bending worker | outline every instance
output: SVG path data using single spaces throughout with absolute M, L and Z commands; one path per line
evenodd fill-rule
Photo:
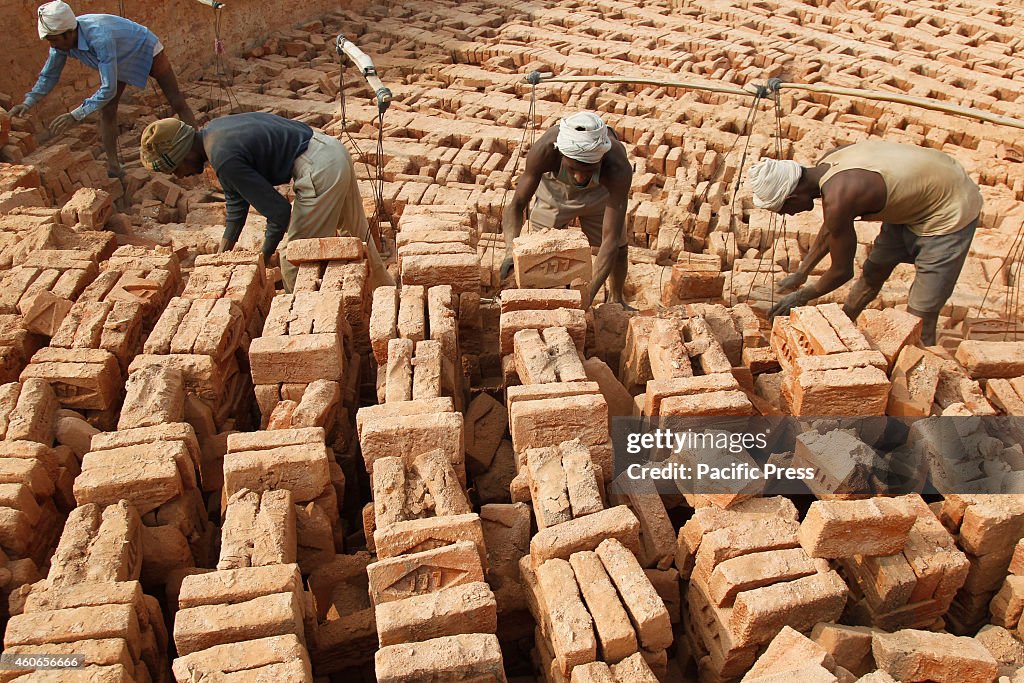
M 526 168 L 516 187 L 514 195 L 503 216 L 503 231 L 507 250 L 500 272 L 502 281 L 511 273 L 513 241 L 520 234 L 529 203 L 536 193 L 536 201 L 530 213 L 531 225 L 541 228 L 564 228 L 577 217 L 591 246 L 599 248 L 589 299 L 591 303 L 607 279 L 611 282 L 608 301 L 625 305 L 623 290 L 628 266 L 625 218 L 632 171 L 624 146 L 598 115 L 590 112 L 581 112 L 565 118 L 543 134 L 527 155 Z
M 360 236 L 367 244 L 371 288 L 394 284 L 369 234 L 368 222 L 360 199 L 354 165 L 342 142 L 303 123 L 264 113 L 244 113 L 217 118 L 198 131 L 178 119 L 164 119 L 151 123 L 143 132 L 140 144 L 141 162 L 151 171 L 171 173 L 180 178 L 202 173 L 207 163 L 212 166 L 224 191 L 226 204 L 226 227 L 218 251 L 232 250 L 238 240 L 251 206 L 268 220 L 262 250 L 268 265 L 285 235 L 290 240 L 351 235 Z M 281 258 L 282 275 L 286 291 L 292 292 L 297 266 Z M 295 199 L 293 207 L 274 187 L 293 181 Z
M 889 275 L 899 263 L 914 263 L 916 273 L 909 295 L 907 311 L 923 319 L 922 341 L 926 346 L 935 344 L 937 317 L 951 294 L 967 256 L 983 204 L 979 188 L 956 160 L 938 151 L 910 145 L 871 140 L 830 151 L 815 167 L 804 167 L 793 161 L 763 160 L 750 169 L 748 178 L 757 207 L 789 215 L 811 210 L 815 199 L 822 199 L 823 226 L 798 270 L 778 283 L 780 291 L 789 291 L 804 284 L 813 268 L 828 253 L 831 259 L 830 267 L 815 283 L 801 287 L 778 302 L 769 315 L 782 315 L 840 287 L 852 278 L 857 241 L 853 222 L 858 219 L 883 222 L 860 277 L 853 286 L 843 308 L 852 321 L 875 299 Z
M 50 125 L 51 133 L 61 134 L 98 110 L 100 114 L 100 131 L 110 177 L 120 177 L 121 169 L 117 152 L 117 113 L 119 102 L 126 85 L 144 88 L 150 75 L 156 80 L 176 115 L 192 127 L 196 125 L 195 117 L 179 89 L 175 74 L 159 40 L 149 29 L 122 17 L 102 14 L 88 14 L 77 17 L 64 1 L 47 2 L 38 8 L 38 34 L 51 44 L 49 56 L 35 85 L 26 95 L 23 103 L 12 108 L 11 116 L 23 116 L 57 85 L 68 55 L 99 71 L 100 88 L 75 109 L 56 118 Z

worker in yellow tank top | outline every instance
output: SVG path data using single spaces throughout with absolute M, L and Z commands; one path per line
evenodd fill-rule
M 778 290 L 785 292 L 801 287 L 778 302 L 769 313 L 773 318 L 836 289 L 852 279 L 856 246 L 855 220 L 882 221 L 881 231 L 845 303 L 844 311 L 853 321 L 876 296 L 898 263 L 914 263 L 916 275 L 908 297 L 908 311 L 923 319 L 922 342 L 927 346 L 935 343 L 937 318 L 953 290 L 968 253 L 983 203 L 979 189 L 957 161 L 942 152 L 910 145 L 871 140 L 840 148 L 825 155 L 815 167 L 804 167 L 792 161 L 763 160 L 750 169 L 748 179 L 756 206 L 789 215 L 811 210 L 816 199 L 822 199 L 823 227 L 797 271 L 779 282 Z M 828 253 L 832 265 L 815 283 L 803 286 L 813 268 Z

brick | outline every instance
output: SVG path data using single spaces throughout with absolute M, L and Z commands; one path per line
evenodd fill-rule
M 891 308 L 878 311 L 871 309 L 863 311 L 857 322 L 858 327 L 864 334 L 872 348 L 880 350 L 885 356 L 891 366 L 904 346 L 920 344 L 922 319 L 912 314 Z
M 719 564 L 729 559 L 751 553 L 799 547 L 798 534 L 799 525 L 793 520 L 771 516 L 766 518 L 752 517 L 739 520 L 735 523 L 704 534 L 697 549 L 694 570 L 698 575 L 710 576 L 712 570 Z
M 817 355 L 825 355 L 844 352 L 849 350 L 840 338 L 829 322 L 816 307 L 812 306 L 795 307 L 790 314 L 791 325 L 805 335 L 813 353 Z
M 772 675 L 789 673 L 791 680 L 807 680 L 798 672 L 810 666 L 817 666 L 827 671 L 835 668 L 835 663 L 827 651 L 817 643 L 791 628 L 786 626 L 772 640 L 765 651 L 746 675 L 743 680 L 759 680 Z
M 570 683 L 617 683 L 617 679 L 612 674 L 611 670 L 607 664 L 602 661 L 598 661 L 585 664 L 574 668 L 571 675 Z
M 440 397 L 440 398 L 403 402 L 392 404 L 366 406 L 359 409 L 356 415 L 356 421 L 357 433 L 361 435 L 363 426 L 368 423 L 380 418 L 403 417 L 418 415 L 427 415 L 435 413 L 449 413 L 454 412 L 453 400 L 449 397 Z
M 41 290 L 33 295 L 22 299 L 17 306 L 24 319 L 24 325 L 31 332 L 49 337 L 54 336 L 73 307 L 73 303 L 65 298 L 57 296 L 47 290 Z
M 125 386 L 126 394 L 118 422 L 118 429 L 126 429 L 155 426 L 160 424 L 184 422 L 184 406 L 185 396 L 184 381 L 180 370 L 169 366 L 153 365 L 138 370 L 130 375 Z
M 821 646 L 833 659 L 836 666 L 842 667 L 856 675 L 860 675 L 875 668 L 875 664 L 871 654 L 872 628 L 825 623 L 815 625 L 810 636 L 812 640 Z
M 514 240 L 513 255 L 517 285 L 521 288 L 536 288 L 563 287 L 578 280 L 588 286 L 592 275 L 591 249 L 586 236 L 581 233 L 567 230 L 533 231 Z
M 884 556 L 900 552 L 906 543 L 907 536 L 917 517 L 910 512 L 883 499 L 813 501 L 801 526 L 799 535 L 801 544 L 812 557 L 838 558 L 853 555 Z
M 670 619 L 666 607 L 647 578 L 635 557 L 622 543 L 615 539 L 609 539 L 602 542 L 597 548 L 596 552 L 609 575 L 615 584 L 636 628 L 641 645 L 647 650 L 652 651 L 667 648 L 673 641 Z
M 500 309 L 501 314 L 514 311 L 547 310 L 554 310 L 559 308 L 574 309 L 582 309 L 582 299 L 580 291 L 569 289 L 538 289 L 521 288 L 504 290 L 501 294 Z
M 446 254 L 411 255 L 403 258 L 401 266 L 403 285 L 420 285 L 427 288 L 439 285 L 452 285 L 453 293 L 460 295 L 465 292 L 478 291 L 480 286 L 480 258 L 476 253 L 466 254 Z
M 237 672 L 248 672 L 252 676 L 263 667 L 290 662 L 299 663 L 303 676 L 308 680 L 312 678 L 308 653 L 296 636 L 289 634 L 281 636 L 273 636 L 246 642 L 215 646 L 175 659 L 173 663 L 173 672 L 177 681 L 186 681 L 205 678 L 213 678 Z M 272 680 L 291 680 L 286 677 L 276 676 Z
M 451 586 L 437 591 L 415 595 L 395 601 L 378 604 L 376 608 L 376 621 L 381 647 L 408 642 L 419 642 L 445 636 L 476 633 L 491 633 L 497 630 L 497 615 L 494 595 L 486 583 L 475 582 Z
M 329 237 L 325 238 L 303 239 L 289 242 L 287 250 L 287 257 L 290 262 L 297 264 L 321 261 L 356 261 L 364 259 L 365 249 L 362 240 L 357 237 Z
M 998 664 L 989 652 L 976 640 L 943 633 L 909 630 L 902 630 L 895 633 L 874 633 L 872 641 L 872 651 L 879 668 L 901 681 L 992 681 L 998 676 Z
M 426 487 L 434 503 L 434 508 L 436 516 L 458 515 L 470 513 L 472 508 L 452 466 L 445 453 L 438 448 L 416 457 L 412 465 Z
M 597 641 L 594 634 L 593 621 L 580 596 L 575 576 L 569 562 L 562 559 L 550 559 L 536 568 L 538 590 L 544 605 L 542 610 L 546 617 L 551 645 L 560 670 L 563 676 L 570 674 L 574 667 L 593 661 L 597 658 Z
M 374 290 L 369 327 L 369 334 L 375 359 L 379 365 L 386 365 L 389 341 L 398 337 L 397 323 L 398 317 L 398 299 L 397 288 L 392 286 L 383 286 Z
M 465 445 L 467 466 L 474 475 L 489 468 L 508 427 L 508 419 L 505 407 L 486 393 L 481 393 L 472 400 L 467 409 L 465 419 Z
M 1024 342 L 995 342 L 966 340 L 960 343 L 956 353 L 956 360 L 966 368 L 971 377 L 975 379 L 992 378 L 1012 378 L 1024 375 Z
M 1007 576 L 1002 586 L 993 598 L 990 607 L 993 623 L 1008 629 L 1017 629 L 1024 613 L 1024 576 Z
M 172 441 L 159 448 L 135 446 L 88 453 L 82 461 L 82 473 L 75 479 L 74 494 L 79 504 L 94 503 L 101 505 L 110 505 L 122 499 L 128 500 L 138 508 L 140 514 L 145 514 L 172 499 L 183 494 L 185 489 L 177 459 L 181 457 Z
M 373 536 L 379 558 L 384 559 L 438 548 L 462 541 L 470 541 L 475 543 L 483 565 L 486 569 L 486 551 L 480 519 L 474 512 L 460 515 L 409 520 L 395 523 L 385 528 L 376 529 Z
M 846 585 L 833 570 L 740 593 L 736 597 L 730 623 L 740 644 L 768 642 L 784 625 L 800 631 L 810 630 L 814 624 L 825 621 L 833 621 L 839 617 L 845 604 L 848 590 Z
M 610 667 L 617 683 L 654 683 L 658 680 L 654 673 L 644 659 L 642 653 L 637 653 Z
M 274 489 L 261 494 L 244 489 L 228 498 L 222 526 L 220 554 L 217 569 L 223 571 L 258 566 L 295 563 L 297 555 L 296 509 L 292 493 L 286 489 Z
M 397 330 L 400 337 L 415 342 L 423 341 L 426 337 L 426 310 L 425 289 L 421 286 L 409 285 L 403 287 L 399 293 L 399 311 L 397 319 Z
M 609 576 L 596 553 L 588 551 L 571 554 L 569 560 L 584 601 L 592 617 L 600 648 L 602 659 L 610 663 L 616 663 L 635 653 L 638 647 L 636 634 L 624 607 Z
M 249 350 L 253 384 L 274 384 L 282 382 L 297 383 L 307 383 L 322 379 L 341 381 L 343 375 L 344 363 L 340 337 L 336 334 L 305 334 L 297 336 L 260 337 L 252 341 Z
M 388 348 L 385 372 L 385 402 L 390 403 L 413 400 L 413 377 L 412 356 L 415 343 L 409 339 L 391 339 L 388 344 Z
M 371 600 L 376 605 L 434 592 L 452 587 L 485 581 L 477 547 L 470 541 L 460 541 L 453 544 L 378 561 L 367 567 Z
M 885 373 L 874 366 L 821 371 L 805 370 L 797 375 L 791 389 L 792 396 L 790 401 L 794 415 L 837 416 L 860 416 L 883 415 L 886 408 L 890 383 Z
M 601 395 L 583 395 L 562 398 L 512 402 L 509 407 L 512 441 L 517 452 L 530 448 L 545 446 L 577 438 L 586 445 L 596 445 L 608 442 L 607 405 Z
M 32 441 L 48 445 L 52 443 L 55 432 L 55 415 L 58 408 L 57 396 L 49 383 L 40 379 L 30 379 L 22 382 L 20 387 L 16 384 L 9 385 L 13 389 L 18 388 L 16 403 L 7 415 L 6 430 L 4 438 L 9 441 L 19 440 Z
M 669 380 L 680 378 L 693 377 L 693 371 L 683 335 L 683 322 L 673 319 L 657 319 L 654 323 L 647 342 L 647 351 L 652 377 L 656 380 Z
M 653 380 L 647 383 L 647 387 L 645 395 L 644 414 L 653 416 L 661 414 L 661 403 L 667 398 L 678 396 L 702 396 L 713 393 L 739 391 L 739 385 L 731 373 L 716 373 L 708 375 L 662 380 Z
M 455 388 L 454 366 L 449 359 L 442 355 L 440 341 L 426 340 L 416 345 L 416 355 L 413 361 L 414 370 L 412 396 L 413 400 L 424 400 L 440 397 L 442 392 L 453 393 Z
M 816 564 L 801 547 L 792 549 L 776 550 L 744 555 L 726 560 L 715 567 L 708 579 L 708 595 L 717 606 L 730 606 L 738 593 L 763 586 L 808 576 L 817 572 Z
M 4 638 L 4 646 L 55 644 L 109 638 L 121 638 L 127 642 L 133 657 L 137 658 L 141 647 L 138 617 L 130 605 L 120 604 L 55 610 L 22 614 L 11 617 Z
M 663 501 L 652 481 L 646 479 L 634 480 L 621 476 L 612 483 L 611 501 L 616 504 L 626 504 L 640 521 L 640 552 L 637 558 L 643 566 L 665 568 L 673 562 L 676 550 L 676 534 L 668 515 Z
M 319 497 L 330 482 L 328 463 L 329 458 L 327 449 L 322 445 L 285 446 L 269 450 L 233 452 L 229 449 L 224 459 L 224 495 L 229 497 L 244 488 L 259 492 L 275 488 L 291 490 L 297 502 L 307 502 Z
M 500 647 L 496 636 L 489 634 L 465 634 L 434 639 L 420 643 L 394 645 L 380 649 L 375 655 L 375 671 L 378 683 L 415 683 L 432 680 L 478 680 L 502 683 L 506 681 Z
M 395 456 L 402 457 L 408 467 L 416 457 L 426 452 L 439 448 L 443 450 L 455 471 L 460 483 L 465 482 L 465 473 L 463 439 L 463 418 L 460 413 L 438 413 L 390 417 L 365 421 L 360 434 L 360 444 L 367 469 L 372 475 L 373 462 L 380 457 Z
M 98 349 L 61 349 L 49 347 L 38 350 L 21 375 L 22 382 L 34 378 L 49 382 L 61 405 L 68 408 L 78 408 L 103 411 L 112 406 L 121 389 L 121 373 L 115 356 L 107 351 Z
M 288 592 L 262 596 L 243 602 L 232 604 L 207 605 L 182 609 L 177 612 L 174 625 L 174 641 L 180 655 L 186 655 L 215 646 L 275 636 L 293 634 L 305 645 L 303 632 L 302 607 L 295 593 Z
M 531 538 L 530 553 L 534 568 L 547 560 L 554 558 L 566 559 L 575 552 L 593 550 L 606 538 L 615 538 L 635 554 L 639 549 L 639 522 L 626 506 L 618 506 L 541 530 Z

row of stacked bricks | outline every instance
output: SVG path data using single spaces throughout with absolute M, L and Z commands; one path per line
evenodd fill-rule
M 582 361 L 588 327 L 579 289 L 589 289 L 589 268 L 580 288 L 505 290 L 500 301 L 499 341 L 506 388 L 505 399 L 517 473 L 509 486 L 513 505 L 530 505 L 537 530 L 529 543 L 529 552 L 518 559 L 518 578 L 535 625 L 533 660 L 545 681 L 658 681 L 670 676 L 668 649 L 673 641 L 673 626 L 679 617 L 679 574 L 671 567 L 674 535 L 665 508 L 656 492 L 622 482 L 613 484 L 609 399 L 603 394 L 615 384 L 610 368 L 598 357 Z M 589 247 L 576 236 L 535 233 L 516 240 L 514 255 L 521 281 L 543 286 L 551 275 L 543 263 L 566 263 L 572 266 L 580 249 L 589 263 Z M 621 394 L 611 398 L 622 404 Z
M 106 318 L 103 335 L 94 332 L 90 338 L 106 340 L 106 329 L 120 330 L 112 321 L 123 289 L 139 297 L 134 325 L 136 346 L 125 358 L 100 346 L 115 359 L 105 380 L 119 385 L 112 407 L 97 406 L 84 413 L 91 423 L 112 431 L 96 432 L 84 440 L 80 474 L 74 481 L 74 496 L 79 506 L 70 515 L 47 581 L 33 586 L 32 595 L 39 589 L 58 590 L 59 571 L 74 572 L 113 552 L 102 545 L 107 525 L 120 534 L 113 546 L 126 560 L 110 578 L 90 572 L 85 580 L 120 581 L 106 591 L 122 612 L 136 591 L 149 604 L 166 605 L 166 618 L 176 618 L 179 591 L 184 592 L 184 608 L 205 604 L 201 579 L 189 577 L 216 563 L 218 529 L 210 521 L 210 505 L 217 501 L 223 478 L 216 444 L 218 435 L 248 421 L 242 410 L 248 383 L 238 371 L 238 358 L 243 356 L 253 320 L 260 320 L 260 299 L 267 298 L 268 286 L 260 257 L 249 253 L 199 258 L 182 291 L 176 256 L 163 254 L 128 253 L 119 277 L 106 273 L 92 283 L 99 288 L 94 301 L 78 301 L 61 324 L 76 323 L 80 331 L 66 336 L 88 349 L 89 331 Z M 101 642 L 103 659 L 88 657 L 89 664 L 116 668 L 103 674 L 113 679 L 122 669 L 126 680 L 166 680 L 171 654 L 188 655 L 195 641 L 179 638 L 169 642 L 164 613 L 158 609 L 149 621 L 112 634 L 74 634 L 75 641 Z M 70 380 L 49 377 L 59 396 L 80 397 L 83 392 L 62 392 L 59 388 Z M 74 593 L 54 603 L 54 609 L 77 608 Z M 97 601 L 106 593 L 92 585 L 84 597 Z M 121 646 L 123 640 L 132 659 L 112 659 Z M 90 435 L 85 423 L 71 422 L 81 437 Z M 92 377 L 83 372 L 64 371 L 73 377 Z M 27 600 L 24 617 L 32 617 Z M 113 307 L 103 300 L 113 294 Z M 240 598 L 222 590 L 232 601 Z M 45 613 L 34 618 L 54 619 Z
M 348 666 L 354 633 L 342 617 L 350 617 L 352 591 L 336 590 L 361 557 L 337 554 L 346 547 L 341 512 L 346 490 L 345 459 L 336 457 L 334 447 L 344 448 L 358 398 L 361 349 L 368 348 L 367 265 L 363 245 L 354 237 L 296 241 L 288 247 L 299 269 L 295 293 L 255 299 L 253 337 L 241 336 L 248 347 L 248 371 L 256 393 L 263 430 L 254 432 L 220 431 L 210 451 L 223 462 L 216 500 L 223 521 L 219 557 L 214 569 L 194 569 L 167 593 L 177 606 L 173 633 L 178 656 L 171 667 L 178 682 L 203 679 L 312 681 L 313 666 L 324 673 Z
M 360 450 L 372 483 L 373 501 L 363 509 L 364 534 L 370 553 L 362 563 L 363 596 L 360 607 L 375 641 L 356 656 L 373 656 L 376 680 L 386 683 L 410 683 L 423 680 L 458 680 L 505 681 L 504 661 L 497 634 L 501 591 L 492 589 L 500 567 L 494 552 L 506 547 L 524 547 L 530 530 L 511 505 L 491 505 L 474 512 L 468 493 L 461 330 L 463 323 L 479 329 L 479 257 L 475 254 L 473 229 L 454 208 L 432 207 L 429 212 L 404 214 L 397 242 L 402 288 L 386 286 L 374 290 L 369 339 L 377 369 L 377 405 L 360 409 L 356 421 Z
M 212 539 L 198 485 L 199 446 L 191 427 L 184 423 L 151 429 L 171 412 L 176 397 L 180 423 L 185 395 L 163 394 L 170 404 L 154 417 L 135 382 L 123 380 L 168 299 L 181 288 L 178 257 L 167 251 L 122 247 L 112 251 L 112 246 L 92 251 L 37 250 L 7 275 L 7 288 L 27 327 L 41 346 L 21 373 L 22 382 L 3 385 L 6 443 L 31 467 L 8 472 L 10 520 L 26 559 L 9 564 L 13 581 L 6 586 L 10 619 L 5 635 L 5 651 L 83 655 L 88 666 L 79 674 L 110 680 L 164 680 L 168 666 L 168 636 L 158 596 L 166 571 L 181 564 L 192 565 Z M 96 426 L 119 431 L 99 432 Z

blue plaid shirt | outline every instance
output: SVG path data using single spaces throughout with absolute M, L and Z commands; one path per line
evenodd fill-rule
M 99 71 L 101 83 L 99 89 L 70 114 L 80 121 L 104 106 L 115 97 L 119 81 L 141 88 L 146 85 L 152 66 L 157 37 L 146 27 L 119 16 L 100 14 L 78 15 L 78 46 L 66 52 L 51 48 L 46 62 L 35 85 L 25 97 L 25 104 L 32 107 L 56 86 L 69 54 L 90 67 Z

